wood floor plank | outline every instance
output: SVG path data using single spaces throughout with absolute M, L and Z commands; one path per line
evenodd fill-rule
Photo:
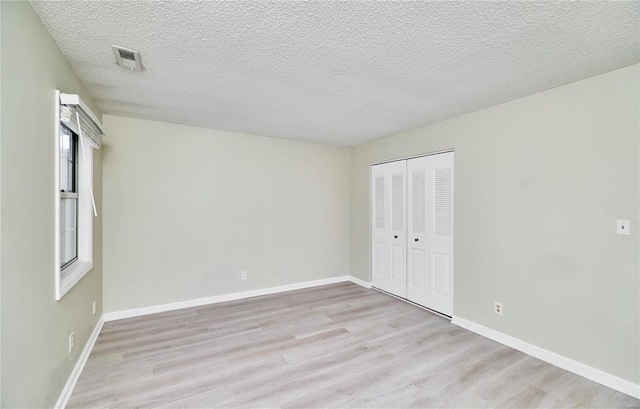
M 215 340 L 195 344 L 183 345 L 179 344 L 173 349 L 139 357 L 135 359 L 129 358 L 107 365 L 98 366 L 89 368 L 85 367 L 78 382 L 83 382 L 87 380 L 100 379 L 106 376 L 127 372 L 137 368 L 150 367 L 167 362 L 179 363 L 183 359 L 187 359 L 191 357 L 195 354 L 203 354 L 209 351 L 220 349 L 218 344 Z
M 348 282 L 161 313 L 106 323 L 72 394 L 67 408 L 219 408 L 316 408 L 320 407 L 381 408 L 472 408 L 559 407 L 631 408 L 640 406 L 640 401 L 575 375 L 453 325 L 444 318 L 384 294 Z
M 461 408 L 472 409 L 488 409 L 493 407 L 492 405 L 478 397 L 476 394 L 471 391 L 466 391 L 442 406 L 443 409 L 457 409 Z M 404 407 L 410 407 L 408 406 L 401 406 Z
M 192 328 L 182 327 L 168 331 L 164 331 L 160 333 L 149 333 L 137 335 L 135 338 L 128 338 L 116 341 L 104 342 L 95 345 L 92 351 L 96 355 L 120 353 L 125 351 L 146 350 L 152 349 L 164 345 L 170 345 L 174 344 L 176 338 L 189 337 L 193 335 L 205 334 L 210 331 L 206 328 Z
M 74 396 L 78 396 L 100 392 L 107 389 L 111 389 L 120 385 L 134 382 L 153 375 L 153 367 L 142 367 L 140 368 L 136 368 L 129 371 L 113 373 L 97 378 L 92 378 L 86 377 L 83 379 L 78 381 L 74 389 Z
M 525 358 L 510 366 L 493 377 L 487 379 L 480 384 L 475 390 L 476 394 L 481 398 L 486 401 L 497 405 L 515 395 L 522 389 L 533 382 L 543 377 L 553 370 L 553 366 L 547 364 L 537 359 L 527 355 Z
M 123 356 L 123 352 L 114 352 L 116 353 L 104 354 L 91 354 L 84 367 L 84 368 L 88 370 L 95 367 L 100 367 L 106 365 L 110 365 L 115 363 L 122 362 Z
M 176 372 L 166 374 L 171 380 L 170 384 L 163 381 L 155 383 L 162 388 L 143 395 L 139 394 L 132 397 L 127 401 L 117 405 L 110 405 L 110 408 L 130 408 L 132 404 L 143 407 L 156 407 L 164 404 L 171 403 L 193 396 L 228 386 L 240 381 L 269 371 L 273 368 L 287 365 L 283 358 L 279 356 L 272 356 L 264 359 L 247 362 L 242 365 L 228 365 L 224 368 L 212 368 L 206 363 L 196 369 L 190 368 L 183 371 L 185 377 L 176 377 Z
M 326 388 L 333 389 L 344 382 L 353 374 L 344 368 L 340 364 L 327 369 L 314 372 L 310 372 L 296 378 L 292 377 L 283 383 L 277 384 L 269 384 L 264 393 L 256 395 L 251 395 L 247 398 L 239 400 L 233 404 L 226 406 L 232 408 L 280 407 L 287 407 L 281 402 L 297 401 L 308 397 L 311 391 L 325 390 Z M 306 406 L 299 407 L 329 407 L 330 405 L 315 403 L 313 404 L 304 403 Z M 239 391 L 235 389 L 234 390 L 238 396 Z
M 278 387 L 306 377 L 312 374 L 319 374 L 331 369 L 344 370 L 340 365 L 369 353 L 366 347 L 360 345 L 342 349 L 336 352 L 330 352 L 324 355 L 311 357 L 303 362 L 276 369 L 260 377 L 254 377 L 234 385 L 234 391 L 237 397 L 244 399 L 270 394 L 269 392 Z
M 557 398 L 532 385 L 527 385 L 522 389 L 501 404 L 497 406 L 497 409 L 528 408 L 533 407 L 537 407 L 553 409 L 559 409 L 565 407 Z
M 359 347 L 364 346 L 365 341 L 374 339 L 387 335 L 392 328 L 385 326 L 379 326 L 363 331 L 357 331 L 355 332 L 345 329 L 347 334 L 345 337 L 336 338 L 321 342 L 301 348 L 292 349 L 284 351 L 283 355 L 287 361 L 291 364 L 307 361 L 317 356 L 321 356 L 327 353 L 347 348 Z M 317 335 L 301 338 L 304 339 L 310 339 Z
M 214 390 L 209 390 L 203 393 L 190 396 L 186 398 L 157 406 L 158 409 L 182 409 L 186 408 L 193 409 L 206 409 L 218 407 L 233 403 L 236 399 L 231 387 L 225 387 Z
M 440 407 L 444 407 L 452 405 L 456 402 L 462 403 L 467 401 L 474 406 L 484 407 L 490 404 L 473 393 L 467 393 L 476 385 L 480 383 L 486 378 L 494 376 L 506 368 L 514 364 L 525 357 L 526 355 L 518 351 L 501 348 L 489 356 L 478 359 L 472 362 L 467 363 L 458 368 L 453 368 L 449 371 L 445 371 L 439 378 L 434 380 L 431 384 L 422 386 L 428 388 L 437 388 L 438 392 L 438 396 L 432 398 L 432 401 Z

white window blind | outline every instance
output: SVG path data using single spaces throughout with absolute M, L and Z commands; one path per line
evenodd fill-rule
M 85 149 L 84 140 L 85 138 L 83 132 L 82 127 L 80 127 L 79 132 L 79 138 L 81 149 L 85 165 L 87 162 L 87 154 Z M 92 186 L 92 181 L 90 180 L 88 185 L 91 197 L 92 209 L 93 207 L 94 216 L 97 217 L 97 210 L 95 202 L 95 199 Z M 92 171 L 89 169 L 83 169 L 85 175 L 92 175 Z M 78 112 L 76 110 L 76 115 L 78 123 L 81 123 L 80 117 Z
M 95 149 L 99 149 L 101 144 L 104 133 L 102 125 L 97 117 L 77 94 L 71 94 L 59 93 L 60 111 L 60 120 L 68 126 L 79 135 L 81 129 L 84 136 Z
M 89 142 L 92 148 L 99 149 L 102 143 L 102 133 L 98 126 L 93 123 L 93 121 L 83 110 L 71 105 L 60 105 L 60 121 L 66 126 L 78 135 L 82 134 Z
M 84 103 L 78 95 L 60 93 L 60 108 L 59 117 L 61 122 L 79 136 L 80 149 L 85 160 L 84 163 L 88 163 L 86 159 L 87 154 L 85 149 L 85 141 L 89 144 L 91 148 L 98 149 L 101 147 L 103 133 L 101 125 L 93 113 Z M 97 217 L 97 212 L 93 190 L 91 181 L 90 180 L 89 187 L 94 215 Z M 79 169 L 85 176 L 92 175 L 91 169 Z

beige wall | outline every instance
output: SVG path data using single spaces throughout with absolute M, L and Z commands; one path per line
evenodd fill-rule
M 54 161 L 57 145 L 54 134 L 54 109 L 56 88 L 68 93 L 77 93 L 99 113 L 55 43 L 27 2 L 1 2 L 1 47 L 2 61 L 1 84 L 1 201 L 0 222 L 2 239 L 1 248 L 1 373 L 2 407 L 53 407 L 102 311 L 101 236 L 101 218 L 94 221 L 94 268 L 59 302 L 55 302 L 54 281 L 54 182 L 56 175 Z M 101 156 L 99 150 L 94 157 L 94 182 L 98 211 L 101 215 Z M 68 334 L 74 331 L 76 348 L 71 355 L 67 350 Z M 98 315 L 92 316 L 92 301 L 97 301 Z
M 349 150 L 345 148 L 172 124 L 104 115 L 107 136 L 104 151 L 104 276 L 105 309 L 108 312 L 345 275 L 349 273 Z M 248 280 L 240 280 L 241 270 L 248 270 Z
M 636 65 L 470 114 L 351 148 L 351 274 L 363 279 L 369 278 L 369 165 L 373 162 L 455 148 L 455 315 L 470 320 L 595 367 L 636 383 L 640 382 L 640 328 L 639 193 L 640 112 L 638 88 L 640 66 Z M 632 219 L 631 236 L 617 236 L 615 230 L 617 218 Z M 504 302 L 504 317 L 492 313 L 493 301 Z

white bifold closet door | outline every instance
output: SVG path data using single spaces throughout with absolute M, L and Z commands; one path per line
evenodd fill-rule
M 372 166 L 372 229 L 373 233 L 372 254 L 372 286 L 449 316 L 453 315 L 453 152 L 451 152 Z
M 372 171 L 372 190 L 373 194 L 372 225 L 373 239 L 372 258 L 372 284 L 378 288 L 406 299 L 406 239 L 406 161 L 400 161 L 373 166 Z
M 411 301 L 449 316 L 453 315 L 453 152 L 408 160 L 408 218 L 409 222 L 407 251 L 408 255 L 407 272 L 407 299 Z

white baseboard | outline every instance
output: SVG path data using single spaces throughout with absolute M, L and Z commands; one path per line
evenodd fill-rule
M 310 281 L 262 289 L 221 295 L 207 297 L 177 302 L 113 312 L 105 313 L 104 318 L 106 322 L 157 313 L 170 311 L 236 300 L 284 292 L 313 287 L 343 282 L 351 281 L 357 284 L 363 280 L 353 281 L 353 277 L 345 275 L 337 277 Z
M 103 315 L 99 320 L 86 343 L 84 348 L 77 361 L 54 407 L 57 409 L 64 409 L 66 406 L 76 384 L 88 359 L 100 332 L 105 321 Z
M 603 385 L 636 398 L 640 398 L 640 385 L 608 373 L 585 364 L 526 342 L 519 339 L 476 323 L 456 316 L 450 321 L 454 324 L 490 339 L 566 370 Z
M 353 282 L 353 283 L 361 286 L 365 288 L 370 289 L 371 287 L 371 283 L 355 277 L 353 276 L 349 276 L 349 281 Z

